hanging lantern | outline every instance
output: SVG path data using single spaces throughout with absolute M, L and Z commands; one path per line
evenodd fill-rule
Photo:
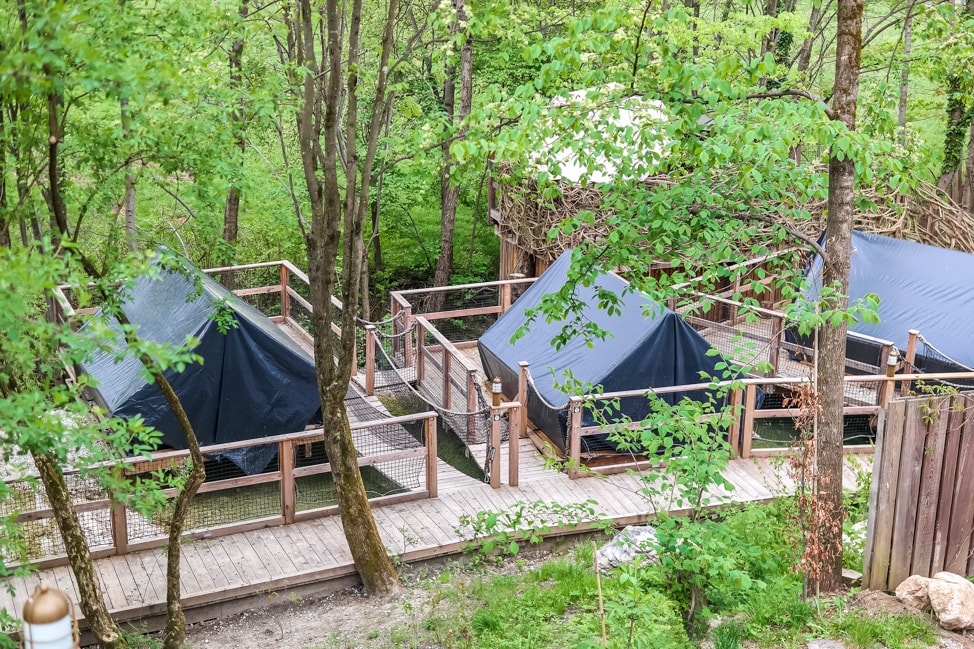
M 75 649 L 78 645 L 76 631 L 76 622 L 73 615 L 73 607 L 67 596 L 60 590 L 50 588 L 48 584 L 43 583 L 38 586 L 30 599 L 25 603 L 23 611 L 23 639 L 24 649 Z

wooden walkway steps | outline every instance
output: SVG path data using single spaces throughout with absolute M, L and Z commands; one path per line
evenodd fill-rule
M 222 537 L 186 543 L 181 556 L 183 603 L 193 621 L 211 618 L 230 612 L 235 601 L 245 602 L 258 595 L 268 600 L 316 587 L 325 588 L 324 582 L 354 578 L 355 572 L 338 515 L 284 526 L 259 528 Z M 387 505 L 373 510 L 386 547 L 407 562 L 434 558 L 461 551 L 466 541 L 457 530 L 461 517 L 481 511 L 507 509 L 522 501 L 556 501 L 563 504 L 596 501 L 595 518 L 610 519 L 619 525 L 645 522 L 648 506 L 640 495 L 640 480 L 627 474 L 569 480 L 565 474 L 543 469 L 543 460 L 529 439 L 520 439 L 520 486 L 496 489 L 454 471 L 441 479 L 439 498 Z M 146 619 L 164 613 L 165 556 L 162 548 L 99 559 L 95 563 L 111 611 L 121 620 Z M 713 494 L 722 501 L 749 502 L 766 501 L 784 493 L 788 480 L 782 476 L 781 464 L 765 459 L 731 460 L 725 476 L 735 487 L 734 492 Z M 0 586 L 0 607 L 19 616 L 26 599 L 40 581 L 55 584 L 76 601 L 78 592 L 69 568 L 58 567 L 6 580 L 12 594 Z M 847 487 L 854 487 L 857 468 L 870 469 L 871 457 L 847 456 L 844 482 Z M 507 450 L 505 443 L 502 465 L 506 466 Z

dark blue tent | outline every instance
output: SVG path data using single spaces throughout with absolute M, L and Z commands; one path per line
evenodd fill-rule
M 186 273 L 161 270 L 155 278 L 139 277 L 122 309 L 131 323 L 138 326 L 139 338 L 157 343 L 183 345 L 188 335 L 200 340 L 193 352 L 203 357 L 204 363 L 188 365 L 182 373 L 169 370 L 165 374 L 185 408 L 201 445 L 212 445 L 300 431 L 318 418 L 320 405 L 313 359 L 260 311 L 240 299 L 210 277 L 186 269 Z M 99 351 L 81 369 L 96 380 L 98 396 L 110 413 L 126 420 L 140 414 L 147 424 L 161 431 L 164 445 L 179 449 L 185 448 L 184 435 L 157 385 L 147 383 L 142 363 L 130 353 L 117 363 L 114 354 Z M 261 472 L 276 455 L 277 444 L 227 451 L 219 455 L 232 461 L 246 473 Z M 222 333 L 213 317 L 218 309 L 229 309 L 238 326 Z
M 974 366 L 974 283 L 974 255 L 966 253 L 878 235 L 854 231 L 852 237 L 852 248 L 849 293 L 850 300 L 862 298 L 869 294 L 877 294 L 880 299 L 878 325 L 861 322 L 850 325 L 851 331 L 893 342 L 901 351 L 906 349 L 909 329 L 917 329 L 941 354 L 930 348 L 918 349 L 917 366 L 925 371 L 957 371 Z M 806 293 L 812 299 L 817 297 L 821 282 L 821 258 L 815 257 L 808 273 L 813 283 Z M 849 357 L 874 362 L 873 358 L 859 358 L 862 345 L 850 337 Z
M 533 321 L 524 336 L 511 343 L 512 337 L 527 321 L 526 311 L 539 305 L 544 295 L 558 291 L 566 284 L 571 255 L 570 251 L 561 255 L 554 263 L 479 340 L 480 355 L 487 376 L 501 378 L 505 395 L 516 396 L 518 387 L 518 362 L 529 361 L 537 392 L 529 390 L 527 405 L 529 419 L 564 451 L 566 447 L 567 397 L 554 383 L 564 381 L 568 369 L 576 380 L 600 386 L 602 392 L 609 392 L 702 383 L 701 375 L 717 376 L 716 364 L 725 360 L 711 350 L 711 345 L 676 314 L 637 292 L 627 292 L 628 282 L 609 272 L 597 278 L 596 285 L 621 297 L 621 315 L 611 315 L 599 308 L 595 287 L 576 287 L 575 296 L 584 306 L 580 316 L 612 334 L 603 340 L 594 341 L 591 347 L 583 339 L 574 339 L 559 350 L 552 345 L 552 340 L 563 328 L 565 321 L 544 322 L 543 317 Z M 644 419 L 649 411 L 649 402 L 645 397 L 626 398 L 620 405 L 621 412 L 634 420 Z M 666 400 L 672 404 L 686 396 L 702 398 L 704 391 L 667 395 Z M 583 425 L 593 425 L 591 414 L 585 413 Z

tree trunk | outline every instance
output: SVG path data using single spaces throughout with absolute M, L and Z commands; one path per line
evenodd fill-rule
M 122 201 L 122 208 L 125 213 L 125 237 L 130 251 L 135 252 L 139 249 L 139 242 L 135 227 L 135 176 L 132 172 L 132 162 L 128 160 L 125 164 L 125 197 Z M 118 102 L 122 125 L 122 137 L 127 138 L 129 133 L 129 102 L 128 97 L 122 97 Z
M 91 630 L 103 646 L 119 649 L 127 647 L 119 628 L 107 610 L 85 536 L 77 516 L 66 481 L 52 457 L 45 453 L 31 453 L 37 468 L 64 544 L 67 556 L 77 584 L 80 599 L 79 605 Z
M 434 286 L 445 286 L 449 284 L 454 267 L 454 240 L 455 224 L 460 188 L 459 184 L 450 179 L 457 163 L 450 152 L 451 139 L 442 144 L 443 164 L 440 181 L 441 185 L 441 221 L 440 252 L 434 272 Z M 447 72 L 443 90 L 443 105 L 450 125 L 458 128 L 456 139 L 462 140 L 467 129 L 461 125 L 469 115 L 472 102 L 472 39 L 468 35 L 461 49 L 460 74 L 461 91 L 460 110 L 457 116 L 455 109 L 455 70 L 451 68 Z M 462 0 L 452 0 L 457 15 L 451 28 L 451 33 L 456 34 L 462 24 L 466 22 Z M 437 293 L 434 298 L 433 310 L 439 310 L 442 304 L 444 293 Z
M 240 158 L 239 163 L 242 170 L 246 150 L 245 127 L 245 100 L 242 81 L 242 58 L 244 47 L 244 39 L 242 35 L 234 40 L 229 54 L 230 84 L 230 91 L 239 95 L 234 109 L 231 113 L 231 120 L 235 133 L 235 142 Z M 223 238 L 229 250 L 233 250 L 238 238 L 238 232 L 240 196 L 239 181 L 232 181 L 225 204 Z M 239 11 L 240 29 L 243 30 L 244 24 L 249 14 L 248 0 L 241 0 Z
M 797 71 L 802 72 L 807 71 L 810 61 L 812 49 L 816 37 L 816 33 L 822 13 L 822 3 L 824 0 L 813 4 L 810 13 L 808 31 L 810 35 L 804 40 L 797 58 Z
M 910 58 L 912 51 L 912 40 L 913 6 L 911 5 L 904 23 L 902 35 L 903 45 L 903 61 L 900 81 L 898 111 L 898 123 L 900 134 L 900 142 L 903 147 L 907 142 L 907 111 L 909 88 Z
M 377 530 L 362 480 L 344 402 L 355 358 L 355 334 L 364 251 L 363 231 L 369 204 L 369 192 L 378 139 L 387 100 L 387 82 L 398 0 L 390 0 L 386 17 L 365 156 L 360 168 L 357 141 L 359 47 L 363 0 L 353 0 L 347 24 L 339 10 L 349 6 L 333 0 L 324 3 L 326 36 L 319 39 L 314 32 L 320 13 L 312 8 L 310 0 L 299 0 L 295 18 L 288 18 L 289 40 L 293 40 L 297 66 L 304 72 L 295 81 L 303 98 L 296 117 L 302 164 L 311 207 L 311 230 L 307 241 L 316 373 L 322 406 L 325 448 L 332 470 L 345 536 L 363 583 L 370 593 L 388 592 L 398 588 L 398 577 Z M 336 266 L 341 251 L 341 336 L 339 341 L 331 330 Z M 342 135 L 341 106 L 346 106 L 344 131 L 345 185 L 340 184 L 339 140 Z M 316 53 L 316 43 L 324 41 L 326 46 L 320 63 Z M 348 37 L 348 52 L 343 52 L 343 37 Z
M 844 320 L 840 326 L 823 325 L 819 327 L 820 352 L 816 372 L 821 404 L 817 433 L 817 461 L 814 493 L 816 514 L 813 522 L 819 553 L 817 569 L 809 582 L 814 593 L 832 592 L 841 586 L 843 501 L 842 481 L 843 467 L 843 380 L 845 369 L 847 327 Z M 848 305 L 848 290 L 855 191 L 855 162 L 847 156 L 840 157 L 834 153 L 830 156 L 825 253 L 823 263 L 823 286 L 834 286 L 840 296 L 827 304 L 826 311 L 845 310 Z M 836 48 L 836 61 L 833 106 L 835 117 L 845 123 L 849 130 L 855 130 L 855 124 L 861 60 L 862 0 L 839 0 Z
M 48 132 L 49 136 L 48 157 L 48 200 L 51 212 L 52 228 L 52 237 L 56 243 L 62 238 L 67 238 L 69 234 L 67 223 L 67 210 L 63 194 L 63 175 L 60 167 L 59 148 L 63 135 L 62 126 L 60 120 L 60 110 L 63 105 L 63 99 L 58 91 L 52 89 L 48 95 Z M 52 88 L 56 87 L 55 81 L 49 66 L 45 66 Z
M 941 174 L 937 184 L 938 189 L 949 194 L 950 187 L 961 166 L 963 146 L 969 130 L 974 122 L 974 108 L 967 109 L 962 95 L 961 80 L 960 75 L 949 75 L 947 83 L 948 102 L 946 108 L 947 120 L 944 143 L 944 158 L 941 170 Z M 968 0 L 965 9 L 965 14 L 974 14 L 974 0 Z

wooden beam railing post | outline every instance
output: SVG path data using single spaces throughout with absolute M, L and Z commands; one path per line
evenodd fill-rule
M 781 345 L 783 341 L 784 321 L 784 316 L 780 315 L 776 315 L 771 320 L 771 325 L 769 349 L 769 363 L 772 369 L 766 376 L 778 376 Z
M 526 360 L 518 362 L 519 370 L 519 378 L 517 400 L 521 406 L 519 410 L 519 432 L 523 435 L 527 434 L 528 428 L 527 397 L 528 392 L 529 364 Z
M 289 308 L 289 301 L 290 297 L 288 293 L 289 281 L 289 270 L 286 265 L 282 263 L 279 267 L 279 274 L 281 289 L 280 295 L 281 309 L 281 316 L 286 319 L 289 318 L 290 311 Z
M 442 360 L 442 394 L 444 407 L 448 410 L 453 410 L 451 401 L 452 395 L 452 379 L 451 375 L 452 369 L 452 356 L 446 348 L 441 346 Z
M 436 498 L 438 494 L 437 440 L 437 420 L 436 416 L 430 416 L 424 420 L 424 434 L 426 445 L 426 480 L 427 490 L 430 498 Z
M 743 390 L 739 388 L 731 391 L 730 396 L 730 410 L 732 414 L 731 422 L 728 431 L 728 441 L 730 448 L 730 457 L 734 458 L 738 456 L 740 450 L 741 436 L 741 420 L 743 413 L 741 406 L 742 402 Z
M 415 329 L 416 343 L 415 341 L 416 353 L 416 376 L 418 384 L 422 384 L 425 377 L 425 350 L 426 332 L 425 325 L 418 321 Z
M 756 406 L 757 385 L 749 383 L 746 387 L 744 397 L 744 415 L 742 428 L 740 432 L 741 438 L 741 446 L 740 457 L 744 459 L 750 458 L 751 454 L 751 446 L 754 428 L 754 417 Z
M 508 484 L 513 487 L 518 486 L 519 476 L 519 454 L 520 428 L 521 418 L 520 413 L 524 406 L 516 402 L 514 404 L 505 404 L 509 406 L 508 413 L 509 446 L 508 467 Z
M 893 380 L 899 359 L 894 353 L 892 346 L 887 344 L 882 347 L 881 354 L 881 363 L 886 363 L 886 375 L 888 379 L 882 383 L 881 389 L 877 393 L 878 401 L 877 405 L 884 409 L 888 407 L 895 391 L 895 384 Z
M 466 418 L 466 434 L 468 444 L 476 443 L 476 439 L 478 419 L 478 415 L 473 414 L 479 412 L 479 407 L 477 395 L 478 369 L 468 369 L 466 381 L 466 406 L 468 415 Z
M 365 331 L 366 335 L 365 342 L 365 386 L 366 394 L 370 396 L 374 395 L 375 381 L 375 359 L 376 329 L 375 325 L 370 324 L 365 326 Z
M 500 304 L 499 304 L 502 316 L 508 310 L 510 309 L 512 301 L 512 288 L 510 283 L 506 283 L 500 285 Z
M 411 335 L 408 333 L 403 336 L 405 344 L 404 355 L 404 367 L 412 367 L 414 362 Z M 410 305 L 403 308 L 404 315 L 403 320 L 404 331 L 409 332 L 413 325 L 412 306 Z
M 583 403 L 581 397 L 571 397 L 569 404 L 568 447 L 568 474 L 569 478 L 574 480 L 581 476 L 580 466 L 582 417 Z
M 490 410 L 491 427 L 489 444 L 487 449 L 488 461 L 487 463 L 490 471 L 490 486 L 495 489 L 501 487 L 501 476 L 500 472 L 501 462 L 500 456 L 501 438 L 501 421 L 503 408 L 492 406 Z
M 110 511 L 112 540 L 116 554 L 120 555 L 127 554 L 128 548 L 127 512 L 124 505 L 113 498 Z M 121 477 L 121 472 L 119 471 L 116 477 Z
M 919 330 L 911 329 L 908 333 L 908 341 L 904 359 L 905 363 L 904 372 L 910 374 L 915 373 L 915 361 L 917 342 Z M 901 386 L 901 396 L 905 396 L 909 395 L 912 386 L 912 382 L 904 381 Z
M 281 509 L 285 524 L 292 524 L 295 519 L 295 494 L 294 469 L 294 442 L 290 440 L 279 441 L 279 462 L 281 478 L 280 479 Z

